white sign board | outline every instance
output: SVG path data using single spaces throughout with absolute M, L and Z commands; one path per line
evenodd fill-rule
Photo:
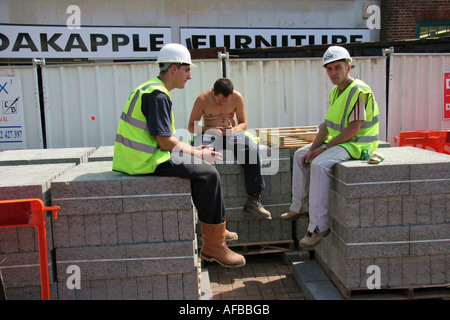
M 24 112 L 21 79 L 18 77 L 0 77 L 0 151 L 20 149 L 24 149 L 26 145 L 25 141 L 24 118 Z
M 189 38 L 193 49 L 200 49 L 218 47 L 226 47 L 230 49 L 262 48 L 267 47 L 281 47 L 305 45 L 330 44 L 340 44 L 352 42 L 365 42 L 370 41 L 370 29 L 275 29 L 253 28 L 180 28 L 181 43 L 186 45 Z
M 171 42 L 171 27 L 87 27 L 83 26 L 78 29 L 70 29 L 66 26 L 13 25 L 0 25 L 0 58 L 153 58 L 157 57 L 158 52 L 164 44 Z

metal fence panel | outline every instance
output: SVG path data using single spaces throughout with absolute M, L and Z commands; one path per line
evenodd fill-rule
M 113 145 L 121 111 L 130 93 L 137 85 L 157 75 L 158 69 L 154 63 L 125 63 L 121 64 L 99 64 L 56 66 L 44 66 L 45 107 L 48 148 Z M 329 105 L 329 96 L 332 86 L 321 63 L 321 59 L 301 59 L 297 60 L 227 60 L 227 75 L 234 83 L 235 89 L 243 94 L 245 100 L 249 129 L 267 127 L 277 127 L 315 125 L 322 123 Z M 186 129 L 193 104 L 200 93 L 213 87 L 214 82 L 222 76 L 222 63 L 218 60 L 194 61 L 199 66 L 191 69 L 192 80 L 188 81 L 184 90 L 175 89 L 171 92 L 177 129 Z M 381 110 L 385 109 L 385 63 L 383 58 L 364 58 L 355 60 L 355 69 L 351 71 L 354 77 L 360 78 L 372 86 Z M 386 128 L 383 121 L 382 131 Z
M 391 57 L 390 67 L 389 102 L 389 141 L 392 145 L 394 141 L 393 137 L 398 136 L 400 132 L 425 129 L 450 129 L 450 120 L 443 119 L 444 97 L 444 71 L 450 71 L 450 54 L 393 54 Z

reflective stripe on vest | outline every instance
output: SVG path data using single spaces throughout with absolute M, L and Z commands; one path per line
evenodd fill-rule
M 119 134 L 117 134 L 116 137 L 115 141 L 121 143 L 126 146 L 130 148 L 135 150 L 152 154 L 156 151 L 157 147 L 137 142 L 126 138 Z

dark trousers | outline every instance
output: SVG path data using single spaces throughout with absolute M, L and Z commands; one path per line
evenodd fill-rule
M 245 187 L 248 194 L 252 194 L 260 192 L 265 188 L 265 181 L 261 171 L 262 165 L 259 147 L 257 144 L 242 131 L 241 131 L 230 136 L 223 136 L 222 141 L 218 141 L 219 137 L 212 136 L 207 134 L 202 135 L 201 139 L 196 136 L 194 140 L 195 146 L 204 145 L 212 145 L 216 151 L 224 153 L 228 150 L 232 150 L 234 157 L 243 168 L 244 172 Z M 226 158 L 226 154 L 224 154 L 224 159 Z
M 219 174 L 216 168 L 212 165 L 204 163 L 200 164 L 194 164 L 193 160 L 189 163 L 175 164 L 170 160 L 159 165 L 153 174 L 159 176 L 178 177 L 190 180 L 191 186 L 191 191 L 193 202 L 198 212 L 198 217 L 200 221 L 209 224 L 222 224 L 225 213 L 225 207 L 220 178 Z

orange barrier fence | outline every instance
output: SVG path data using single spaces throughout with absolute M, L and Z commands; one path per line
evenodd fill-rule
M 400 146 L 411 146 L 431 150 L 442 153 L 450 154 L 450 129 L 437 129 L 435 130 L 423 130 L 407 131 L 401 132 L 399 136 L 394 137 L 394 142 Z

